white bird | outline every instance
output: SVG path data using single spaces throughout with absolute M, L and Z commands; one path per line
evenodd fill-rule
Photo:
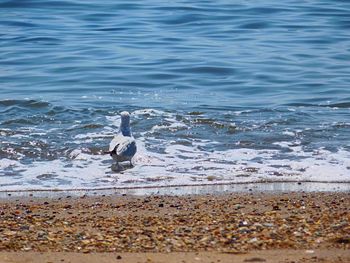
M 111 142 L 109 148 L 109 152 L 111 156 L 116 162 L 117 168 L 120 169 L 119 162 L 130 161 L 130 165 L 133 166 L 131 161 L 137 150 L 136 142 L 131 133 L 130 126 L 130 114 L 124 110 L 121 114 L 121 123 L 119 131 L 115 136 Z

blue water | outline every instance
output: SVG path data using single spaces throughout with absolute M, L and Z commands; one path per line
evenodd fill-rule
M 99 1 L 95 0 L 73 1 L 0 0 L 0 189 L 56 189 L 204 184 L 268 181 L 303 181 L 350 182 L 350 2 L 346 1 L 152 1 Z M 125 109 L 131 112 L 133 130 L 139 149 L 134 168 L 118 173 L 111 171 L 111 158 L 103 154 L 119 124 L 118 114 Z

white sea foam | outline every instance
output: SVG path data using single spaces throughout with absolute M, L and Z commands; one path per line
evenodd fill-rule
M 169 121 L 168 119 L 169 122 L 173 122 L 168 125 L 156 125 L 152 127 L 151 132 L 159 131 L 160 130 L 167 129 L 171 131 L 175 131 L 183 129 L 188 129 L 188 126 L 186 124 L 179 122 L 175 121 L 177 120 L 173 120 Z
M 141 115 L 141 116 L 143 115 L 147 115 L 151 117 L 158 116 L 167 116 L 171 117 L 172 115 L 169 113 L 162 111 L 154 109 L 140 109 L 142 110 L 137 110 L 133 112 L 132 111 L 132 115 Z
M 114 126 L 119 127 L 121 123 L 121 119 L 119 115 L 117 113 L 116 115 L 108 116 L 106 116 L 106 119 L 111 123 L 109 124 L 113 127 Z
M 295 133 L 291 131 L 284 131 L 283 133 L 284 135 L 293 136 L 291 137 L 295 136 Z
M 118 188 L 152 186 L 191 185 L 269 181 L 285 181 L 350 182 L 350 152 L 344 148 L 334 152 L 321 148 L 310 151 L 305 151 L 300 140 L 274 142 L 281 149 L 255 149 L 241 148 L 222 151 L 209 151 L 203 150 L 207 146 L 220 144 L 219 142 L 203 139 L 193 139 L 191 143 L 184 145 L 172 140 L 159 139 L 156 135 L 151 133 L 141 133 L 141 137 L 136 138 L 138 150 L 133 160 L 134 168 L 127 168 L 121 172 L 115 172 L 111 169 L 113 162 L 109 155 L 94 154 L 88 149 L 81 148 L 78 144 L 76 149 L 66 151 L 66 157 L 49 161 L 41 161 L 24 164 L 19 161 L 6 159 L 0 160 L 0 175 L 10 171 L 14 176 L 4 176 L 0 186 L 0 190 L 41 189 L 56 189 Z M 186 129 L 190 126 L 165 113 L 149 109 L 148 110 L 132 112 L 134 117 L 138 118 L 140 114 L 166 115 L 163 119 L 164 125 L 156 124 L 151 130 L 163 131 L 165 129 Z M 120 120 L 119 116 L 106 117 L 110 123 L 101 133 L 89 133 L 76 135 L 74 139 L 76 143 L 83 141 L 105 139 L 113 135 L 115 128 Z M 146 145 L 154 145 L 155 143 L 163 149 L 160 153 L 150 150 Z
M 0 159 L 0 169 L 5 169 L 12 166 L 16 166 L 18 163 L 17 161 L 4 158 L 5 159 Z
M 18 179 L 10 177 L 6 178 L 7 183 L 2 182 L 0 189 L 5 190 L 23 188 L 45 189 L 49 187 L 56 188 L 89 188 L 112 187 L 119 188 L 141 186 L 190 185 L 197 184 L 253 182 L 262 180 L 269 181 L 293 181 L 297 180 L 325 182 L 332 181 L 349 181 L 350 153 L 344 150 L 333 153 L 323 150 L 316 154 L 311 152 L 307 153 L 303 152 L 299 149 L 293 152 L 293 158 L 277 159 L 279 151 L 271 150 L 236 149 L 224 151 L 206 152 L 189 146 L 177 145 L 168 145 L 165 149 L 165 153 L 156 153 L 147 151 L 143 142 L 138 141 L 138 152 L 134 159 L 135 167 L 119 173 L 112 172 L 111 168 L 112 162 L 109 156 L 84 153 L 80 150 L 74 150 L 70 155 L 71 161 L 63 159 L 43 162 L 34 162 L 28 166 L 20 164 L 16 161 L 3 159 L 0 163 L 1 169 L 10 168 L 14 171 L 20 171 L 24 178 Z M 44 174 L 56 175 L 50 179 L 43 181 L 37 177 Z M 302 158 L 297 160 L 295 154 Z

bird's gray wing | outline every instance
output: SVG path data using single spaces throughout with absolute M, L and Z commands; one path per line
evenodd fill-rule
M 110 143 L 109 149 L 109 153 L 110 152 L 114 151 L 117 146 L 119 145 L 122 140 L 123 140 L 124 136 L 121 135 L 121 134 L 117 134 L 119 135 L 116 135 Z
M 135 154 L 136 150 L 136 143 L 133 137 L 123 137 L 123 139 L 119 140 L 119 144 L 116 150 L 117 155 L 126 156 L 132 156 Z

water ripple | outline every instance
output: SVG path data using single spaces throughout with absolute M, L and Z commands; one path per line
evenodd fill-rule
M 226 182 L 280 178 L 298 180 L 348 180 L 349 125 L 350 41 L 350 4 L 346 1 L 254 1 L 232 2 L 224 0 L 211 1 L 134 1 L 30 0 L 24 1 L 6 0 L 0 2 L 0 66 L 0 176 L 9 181 L 3 183 L 4 187 L 29 187 L 36 183 L 41 187 L 61 187 L 113 184 L 117 186 L 134 184 L 147 185 L 186 183 L 207 183 L 206 176 Z M 111 173 L 109 156 L 102 155 L 119 124 L 118 113 L 123 110 L 131 111 L 133 130 L 142 150 L 135 169 L 126 171 L 124 179 Z

